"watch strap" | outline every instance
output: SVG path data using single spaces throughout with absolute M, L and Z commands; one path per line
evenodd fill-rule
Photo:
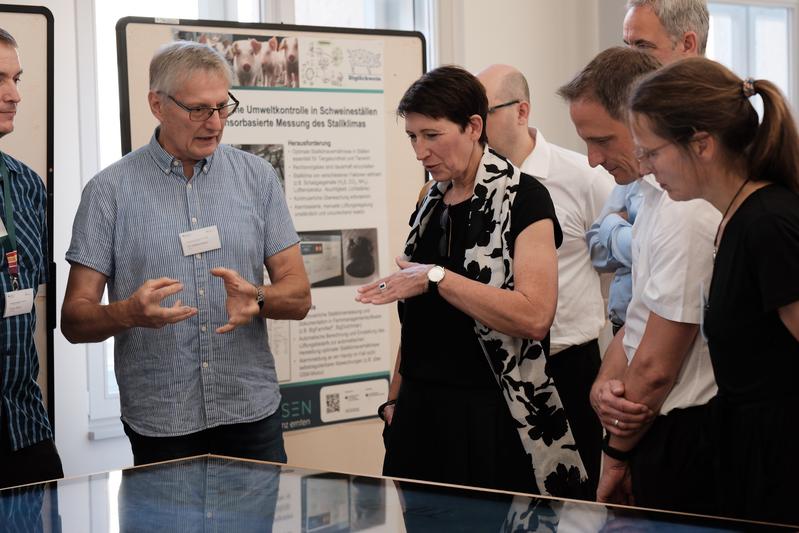
M 627 461 L 633 456 L 635 452 L 635 448 L 628 450 L 621 450 L 617 448 L 612 447 L 609 442 L 610 440 L 610 433 L 605 433 L 605 436 L 602 442 L 602 451 L 608 456 L 614 459 L 621 461 Z
M 437 294 L 438 292 L 438 284 L 428 279 L 427 292 L 433 294 Z
M 263 309 L 265 301 L 264 295 L 264 291 L 262 286 L 256 286 L 257 293 L 256 296 L 256 301 L 258 305 L 259 309 L 259 311 Z

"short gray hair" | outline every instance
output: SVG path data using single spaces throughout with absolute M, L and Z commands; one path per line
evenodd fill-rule
M 650 7 L 653 11 L 671 38 L 672 42 L 675 43 L 682 39 L 685 33 L 693 31 L 696 35 L 699 55 L 705 55 L 709 29 L 709 13 L 706 0 L 627 0 L 627 11 L 635 7 Z
M 0 28 L 0 43 L 2 43 L 12 47 L 16 49 L 18 46 L 17 42 L 14 38 L 9 32 L 4 29 Z
M 197 71 L 202 71 L 218 73 L 227 80 L 228 86 L 232 85 L 232 74 L 230 66 L 225 58 L 218 52 L 205 44 L 188 41 L 176 41 L 162 46 L 157 50 L 150 63 L 150 91 L 171 94 L 178 89 L 179 84 L 183 82 L 192 74 Z

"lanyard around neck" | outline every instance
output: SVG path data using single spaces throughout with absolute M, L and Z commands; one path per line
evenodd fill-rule
M 0 151 L 0 183 L 2 183 L 4 194 L 5 224 L 8 235 L 2 239 L 6 245 L 5 248 L 15 252 L 17 245 L 13 212 L 13 206 L 11 198 L 11 184 L 8 169 L 3 155 Z
M 2 152 L 0 152 L 0 183 L 2 183 L 4 194 L 4 207 L 6 218 L 5 224 L 8 235 L 2 238 L 4 246 L 8 251 L 6 253 L 6 261 L 11 280 L 13 290 L 19 290 L 18 272 L 19 268 L 18 262 L 17 243 L 15 233 L 15 226 L 13 216 L 13 206 L 11 198 L 11 183 L 7 166 Z

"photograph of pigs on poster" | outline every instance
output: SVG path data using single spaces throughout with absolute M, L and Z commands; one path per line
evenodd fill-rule
M 286 87 L 295 88 L 300 86 L 298 41 L 297 37 L 279 36 L 252 36 L 232 34 L 175 31 L 174 40 L 187 40 L 207 44 L 221 53 L 230 64 L 233 72 L 233 85 L 243 87 Z

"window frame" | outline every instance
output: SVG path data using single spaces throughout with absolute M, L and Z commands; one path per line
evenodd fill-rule
M 796 50 L 799 46 L 799 0 L 714 0 L 708 4 L 734 5 L 741 6 L 771 8 L 785 8 L 789 10 L 788 25 L 788 60 L 790 91 L 786 94 L 795 116 L 799 115 L 799 50 Z M 749 45 L 749 41 L 751 26 L 747 26 L 747 46 L 748 59 L 750 62 L 753 53 Z

